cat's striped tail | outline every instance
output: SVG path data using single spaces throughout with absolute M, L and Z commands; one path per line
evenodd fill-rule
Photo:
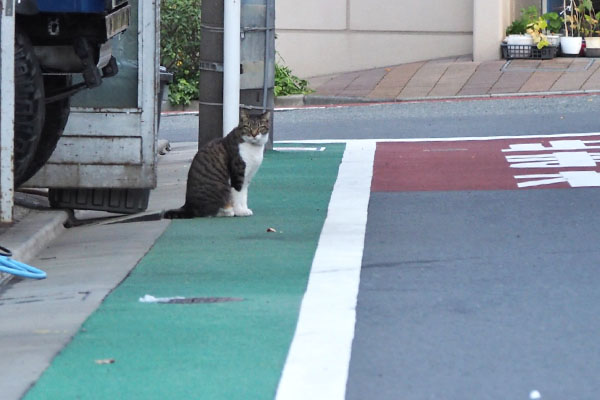
M 193 217 L 192 213 L 190 213 L 188 209 L 184 207 L 182 207 L 178 209 L 173 209 L 165 211 L 163 215 L 163 218 L 168 219 L 184 219 L 191 218 Z

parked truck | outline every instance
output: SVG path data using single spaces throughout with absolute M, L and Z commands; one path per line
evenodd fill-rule
M 14 131 L 14 177 L 16 188 L 33 176 L 47 161 L 56 147 L 69 117 L 71 96 L 82 90 L 99 86 L 104 79 L 114 76 L 118 71 L 117 62 L 112 53 L 110 39 L 122 33 L 129 27 L 132 9 L 127 0 L 21 0 L 16 2 L 15 37 L 15 108 Z

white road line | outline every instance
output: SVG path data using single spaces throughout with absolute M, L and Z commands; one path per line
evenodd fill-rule
M 329 205 L 328 212 L 321 234 L 313 262 L 306 292 L 303 299 L 296 329 L 276 395 L 276 400 L 344 400 L 355 325 L 356 309 L 372 176 L 372 169 L 376 144 L 372 142 L 351 142 L 347 144 Z
M 429 138 L 417 138 L 395 139 L 321 139 L 309 140 L 305 139 L 299 140 L 289 140 L 275 141 L 276 144 L 289 144 L 304 143 L 302 144 L 352 143 L 356 142 L 361 143 L 366 143 L 375 142 L 386 143 L 405 142 L 409 143 L 414 142 L 443 142 L 466 141 L 486 141 L 502 139 L 516 139 L 549 138 L 576 137 L 600 136 L 600 132 L 590 132 L 588 133 L 572 133 L 558 134 L 536 135 L 494 136 L 470 137 Z

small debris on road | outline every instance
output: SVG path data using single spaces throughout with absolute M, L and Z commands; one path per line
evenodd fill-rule
M 541 399 L 541 395 L 539 391 L 538 390 L 534 390 L 530 392 L 529 398 L 532 400 L 536 400 Z
M 110 364 L 111 364 L 115 363 L 115 359 L 109 358 L 111 359 L 101 359 L 95 360 L 95 363 L 99 365 Z

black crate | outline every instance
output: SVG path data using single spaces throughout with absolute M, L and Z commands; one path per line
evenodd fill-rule
M 536 45 L 512 45 L 502 44 L 501 46 L 503 58 L 506 59 L 551 59 L 555 57 L 558 51 L 558 46 L 548 46 L 538 49 Z

